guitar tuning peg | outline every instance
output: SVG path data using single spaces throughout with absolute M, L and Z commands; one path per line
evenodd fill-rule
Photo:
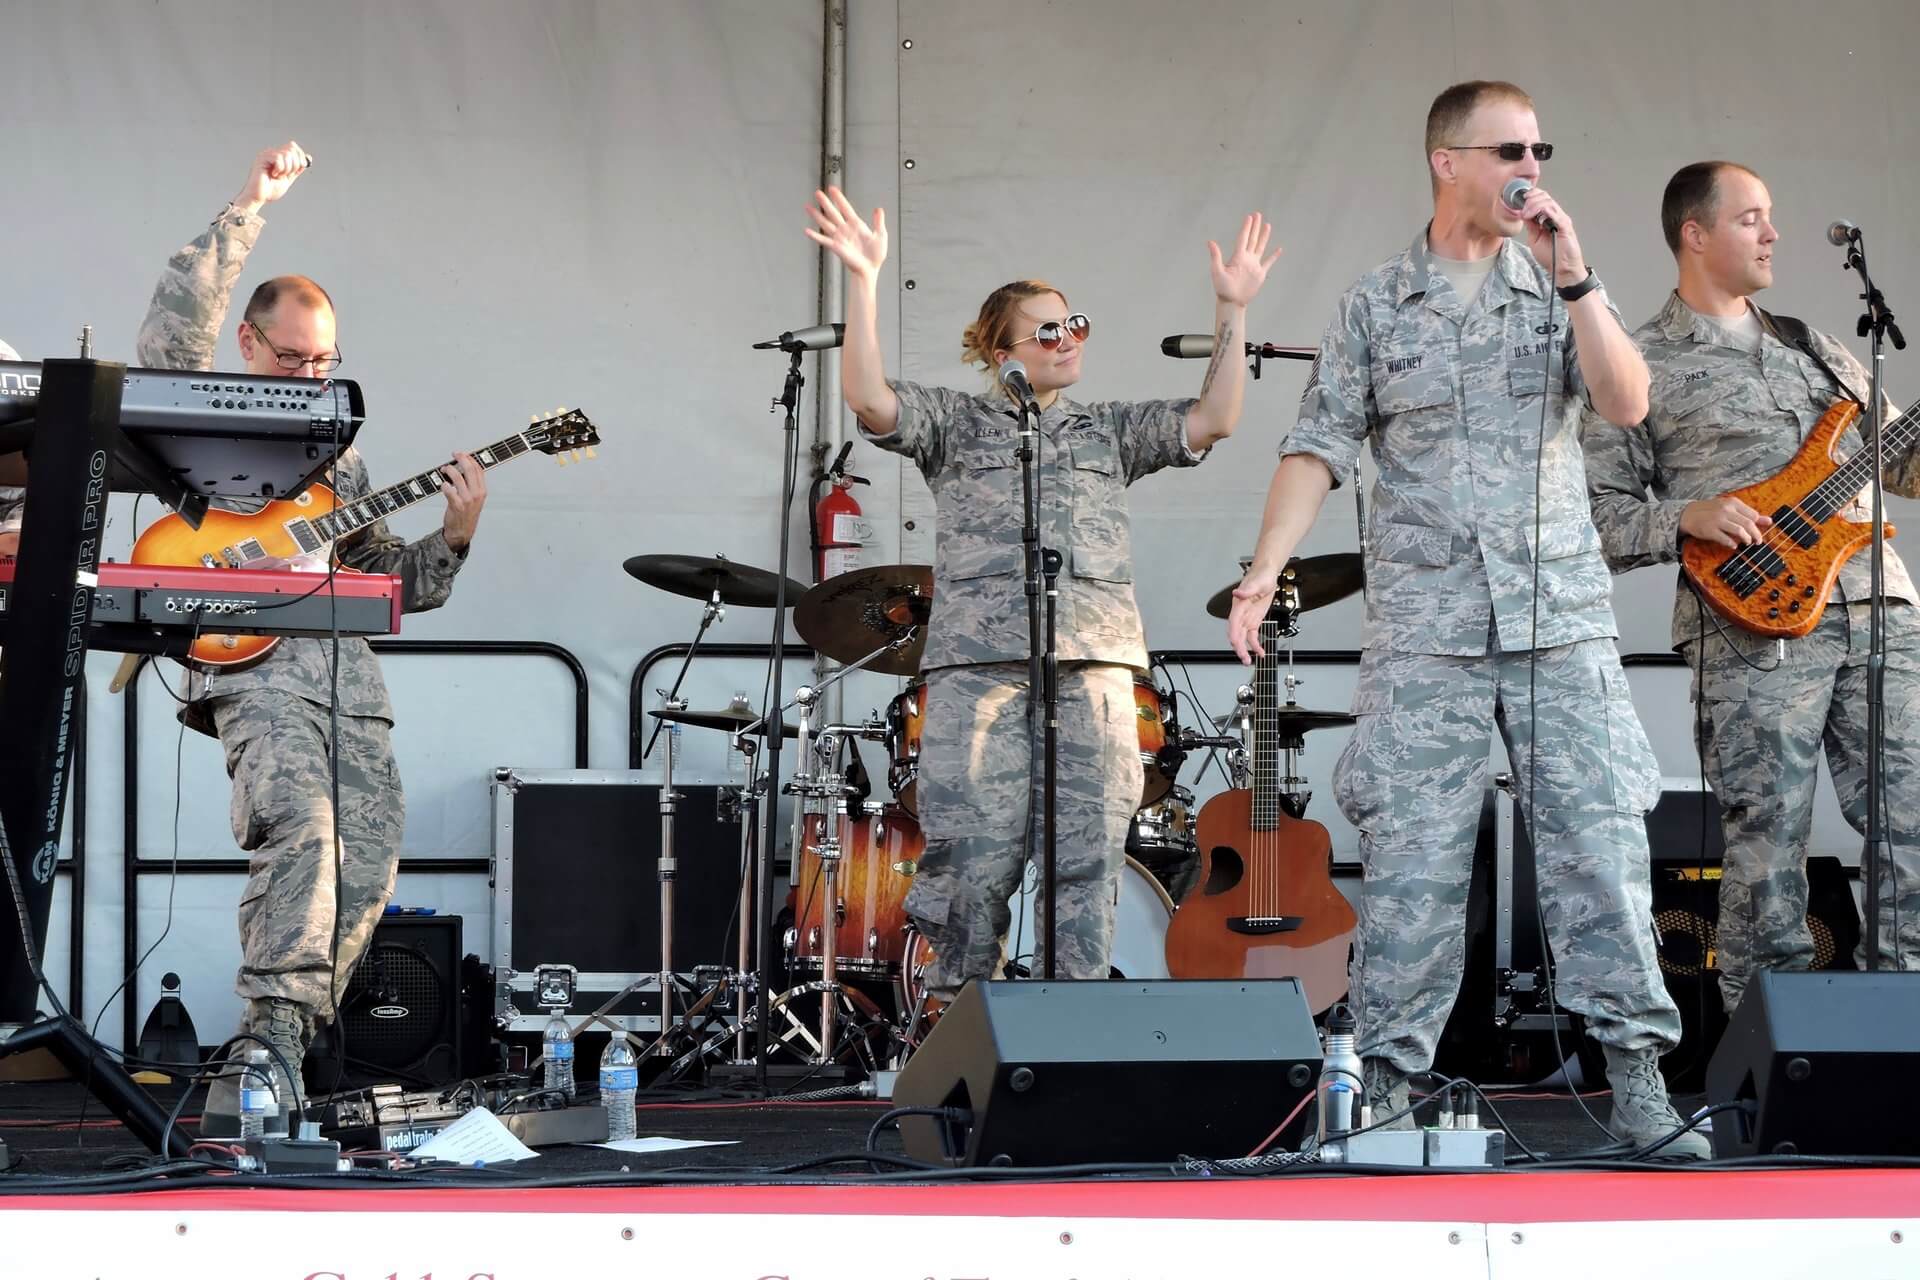
M 584 449 L 584 456 L 588 459 L 593 459 L 597 458 L 597 451 L 593 446 L 589 446 Z
M 565 450 L 555 454 L 555 459 L 558 465 L 564 466 L 569 464 L 570 459 Z
M 539 413 L 532 413 L 529 419 L 530 424 L 539 422 L 540 417 Z

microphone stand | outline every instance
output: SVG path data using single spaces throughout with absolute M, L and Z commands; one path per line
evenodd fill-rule
M 1860 276 L 1866 309 L 1857 322 L 1857 336 L 1871 338 L 1869 402 L 1867 409 L 1871 455 L 1871 514 L 1870 573 L 1867 735 L 1865 758 L 1865 783 L 1867 795 L 1865 846 L 1863 857 L 1866 970 L 1877 971 L 1880 957 L 1879 867 L 1893 867 L 1885 823 L 1882 790 L 1884 739 L 1885 622 L 1883 441 L 1884 413 L 1881 389 L 1885 338 L 1890 335 L 1896 349 L 1905 350 L 1905 339 L 1868 271 L 1861 235 L 1856 228 L 1849 236 L 1846 265 Z
M 1057 825 L 1056 818 L 1058 727 L 1058 667 L 1056 639 L 1058 592 L 1057 581 L 1063 562 L 1061 552 L 1049 547 L 1041 551 L 1046 595 L 1046 641 L 1043 665 L 1044 765 L 1043 780 L 1044 862 L 1042 893 L 1045 913 L 1044 941 L 1046 950 L 1043 976 L 1048 981 L 1055 980 L 1057 855 Z
M 1032 398 L 1015 395 L 1021 422 L 1016 455 L 1021 461 L 1023 494 L 1023 544 L 1029 639 L 1029 762 L 1034 732 L 1042 729 L 1040 702 L 1046 685 L 1045 654 L 1041 617 L 1043 565 L 1039 537 L 1039 509 L 1036 476 L 1039 409 Z M 1051 981 L 1055 976 L 1053 904 L 1054 880 L 1052 819 L 1054 800 L 1051 755 L 1043 767 L 1044 793 L 1041 820 L 1046 824 L 1044 886 L 1046 912 L 1044 978 Z M 1036 826 L 1029 789 L 1029 818 L 1025 834 L 1025 861 L 1033 862 Z M 1046 741 L 1051 744 L 1050 724 Z
M 755 1056 L 755 1084 L 762 1093 L 766 1092 L 769 1043 L 769 993 L 765 970 L 770 961 L 773 924 L 773 864 L 777 852 L 782 736 L 776 721 L 767 732 L 767 801 L 762 854 L 758 861 L 758 907 L 755 924 L 759 937 L 756 960 L 762 970 L 756 983 L 755 1010 L 759 1039 Z M 781 395 L 772 402 L 771 410 L 785 409 L 778 562 L 771 655 L 769 707 L 778 708 L 782 705 L 785 631 L 787 626 L 786 569 L 790 552 L 791 515 L 798 450 L 797 410 L 805 380 L 800 368 L 804 350 L 796 343 L 789 348 L 790 363 Z

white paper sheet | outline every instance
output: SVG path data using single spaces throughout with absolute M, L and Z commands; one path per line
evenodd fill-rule
M 670 1152 L 684 1149 L 720 1145 L 735 1145 L 737 1140 L 690 1140 L 654 1136 L 634 1138 L 592 1145 L 623 1152 L 638 1153 Z
M 473 1166 L 501 1163 L 535 1157 L 538 1153 L 524 1145 L 501 1121 L 485 1108 L 475 1108 L 412 1152 L 412 1158 L 420 1160 L 432 1159 Z

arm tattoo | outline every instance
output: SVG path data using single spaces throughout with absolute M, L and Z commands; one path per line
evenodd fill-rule
M 1232 323 L 1224 320 L 1217 328 L 1212 356 L 1203 380 L 1200 396 L 1203 400 L 1208 394 L 1224 358 L 1229 357 L 1234 335 Z

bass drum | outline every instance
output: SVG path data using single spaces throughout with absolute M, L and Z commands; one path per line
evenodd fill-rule
M 1169 978 L 1165 957 L 1165 941 L 1175 905 L 1163 886 L 1135 858 L 1127 857 L 1121 873 L 1109 976 L 1128 979 Z M 1040 871 L 1030 864 L 1021 888 L 1009 902 L 1013 917 L 1003 945 L 1003 963 L 995 977 L 1026 976 L 1035 968 L 1036 943 L 1034 902 L 1039 896 Z M 910 1043 L 916 1043 L 929 1026 L 924 971 L 933 954 L 932 940 L 910 928 L 898 994 L 902 1021 Z

